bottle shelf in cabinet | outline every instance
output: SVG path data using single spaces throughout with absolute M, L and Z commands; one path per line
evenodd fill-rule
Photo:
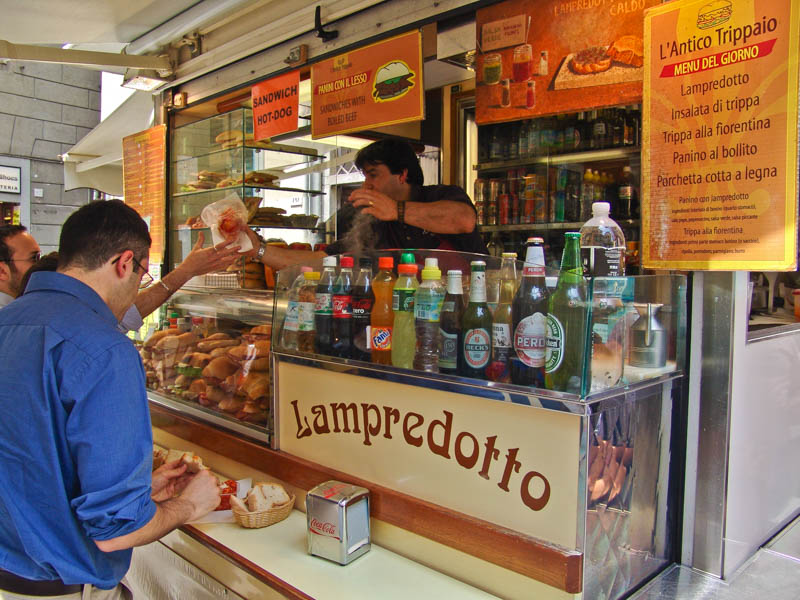
M 216 157 L 228 154 L 232 154 L 237 151 L 250 150 L 257 152 L 265 151 L 282 153 L 297 156 L 303 156 L 308 158 L 317 159 L 322 158 L 316 150 L 311 148 L 297 147 L 285 144 L 267 143 L 257 143 L 257 146 L 252 144 L 236 146 L 229 148 L 214 148 L 198 154 L 189 156 L 180 156 L 172 161 L 173 164 L 210 157 Z M 291 166 L 294 164 L 305 164 L 304 161 L 297 161 L 292 163 L 288 163 L 284 166 Z
M 241 186 L 229 186 L 221 188 L 213 188 L 197 190 L 176 192 L 171 195 L 174 197 L 199 196 L 200 195 L 223 191 L 240 190 L 265 190 L 283 192 L 304 193 L 317 196 L 324 195 L 324 192 L 320 190 L 310 190 L 298 188 L 271 186 L 266 185 L 258 186 L 249 185 Z
M 640 153 L 640 147 L 626 147 L 622 148 L 615 148 L 585 151 L 564 154 L 529 157 L 519 159 L 478 163 L 472 167 L 477 171 L 498 171 L 511 168 L 516 168 L 540 164 L 561 164 L 595 162 L 624 159 Z
M 478 225 L 480 233 L 516 231 L 536 231 L 559 230 L 579 230 L 584 224 L 584 222 L 555 222 L 551 223 L 534 223 L 503 225 Z M 623 228 L 639 226 L 640 222 L 638 219 L 618 220 L 617 222 L 619 226 Z

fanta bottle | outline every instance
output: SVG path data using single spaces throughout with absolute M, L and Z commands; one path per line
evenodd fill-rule
M 391 365 L 392 335 L 394 316 L 392 305 L 392 298 L 395 279 L 393 272 L 394 261 L 392 256 L 385 256 L 378 259 L 379 271 L 373 279 L 372 287 L 374 298 L 370 321 L 371 359 L 373 363 Z

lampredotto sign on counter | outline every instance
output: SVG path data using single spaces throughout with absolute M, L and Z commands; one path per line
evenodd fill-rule
M 647 10 L 645 18 L 645 77 L 643 115 L 643 195 L 642 258 L 644 267 L 716 270 L 793 270 L 796 266 L 797 195 L 798 35 L 800 5 L 792 0 L 683 0 Z

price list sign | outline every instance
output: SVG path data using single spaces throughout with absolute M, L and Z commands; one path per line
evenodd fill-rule
M 792 0 L 682 0 L 648 10 L 645 15 L 645 75 L 643 117 L 643 188 L 642 261 L 647 268 L 714 270 L 792 270 L 796 267 L 798 102 L 798 3 Z
M 165 200 L 166 126 L 160 125 L 123 138 L 123 178 L 125 203 L 135 209 L 148 224 L 152 241 L 150 252 L 150 264 L 160 264 L 163 260 L 165 233 L 164 224 L 166 208 Z

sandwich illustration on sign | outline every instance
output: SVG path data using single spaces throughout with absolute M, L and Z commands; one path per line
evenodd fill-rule
M 697 25 L 698 29 L 708 29 L 722 24 L 728 21 L 732 14 L 732 3 L 728 0 L 715 0 L 702 6 L 698 12 Z
M 379 68 L 375 75 L 373 87 L 373 96 L 378 101 L 388 101 L 397 99 L 405 95 L 408 91 L 414 87 L 415 83 L 412 79 L 415 75 L 403 61 L 392 61 Z

